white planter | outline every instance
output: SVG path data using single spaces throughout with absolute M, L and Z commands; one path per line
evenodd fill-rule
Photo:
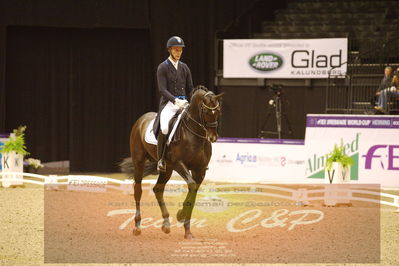
M 2 156 L 1 160 L 2 170 L 3 175 L 2 178 L 3 179 L 2 186 L 5 187 L 9 187 L 12 185 L 23 185 L 23 155 L 19 154 L 15 152 L 12 152 L 8 153 L 3 153 Z M 6 174 L 11 172 L 17 172 L 22 174 Z
M 352 195 L 351 189 L 349 184 L 350 182 L 350 167 L 343 167 L 341 163 L 333 162 L 331 170 L 325 170 L 325 181 L 328 185 L 325 186 L 324 205 L 329 206 L 336 206 L 340 204 L 343 204 L 351 206 L 350 199 Z
M 335 162 L 333 162 L 331 170 L 325 170 L 325 183 L 330 184 L 336 184 L 349 183 L 350 181 L 350 167 L 346 167 L 344 168 L 341 163 Z

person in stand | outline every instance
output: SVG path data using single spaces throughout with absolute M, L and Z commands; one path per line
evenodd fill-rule
M 185 45 L 183 39 L 177 36 L 172 36 L 167 42 L 166 47 L 170 56 L 166 60 L 159 64 L 157 71 L 157 80 L 160 97 L 159 111 L 155 120 L 153 131 L 157 138 L 158 142 L 157 150 L 158 156 L 158 171 L 166 171 L 165 159 L 167 140 L 166 136 L 169 131 L 169 120 L 175 115 L 177 111 L 184 108 L 188 103 L 193 87 L 191 72 L 188 66 L 180 60 Z
M 384 76 L 381 81 L 379 87 L 377 91 L 377 93 L 384 89 L 389 87 L 392 81 L 393 75 L 393 68 L 389 66 L 386 66 L 384 70 Z
M 377 113 L 387 113 L 387 103 L 389 99 L 399 97 L 399 74 L 397 74 L 393 76 L 391 84 L 387 88 L 380 91 L 378 95 L 378 99 L 377 104 L 375 108 L 377 111 Z
M 393 68 L 389 66 L 386 66 L 384 70 L 384 76 L 381 81 L 379 86 L 375 94 L 372 98 L 371 103 L 375 110 L 376 108 L 377 112 L 379 108 L 377 102 L 381 91 L 389 87 L 392 81 L 393 73 Z

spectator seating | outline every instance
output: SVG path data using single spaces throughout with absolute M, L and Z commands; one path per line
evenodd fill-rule
M 288 0 L 287 8 L 275 11 L 274 21 L 263 21 L 262 26 L 262 32 L 253 34 L 254 38 L 284 39 L 295 38 L 331 38 L 348 37 L 349 43 L 348 74 L 351 75 L 350 108 L 357 109 L 370 104 L 370 100 L 382 78 L 384 66 L 389 63 L 394 66 L 399 65 L 399 6 L 396 0 L 383 0 L 379 1 L 373 0 Z M 399 110 L 399 103 L 393 101 L 390 106 Z

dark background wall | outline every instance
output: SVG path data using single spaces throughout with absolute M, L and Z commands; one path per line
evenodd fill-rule
M 227 137 L 240 137 L 251 138 L 256 137 L 273 138 L 277 138 L 277 134 L 264 134 L 260 135 L 262 129 L 266 131 L 277 131 L 275 111 L 274 107 L 269 104 L 270 100 L 274 99 L 275 93 L 264 86 L 220 86 L 219 90 L 225 92 L 223 103 L 223 112 L 221 121 L 222 125 L 220 131 L 221 135 Z M 289 139 L 303 139 L 305 134 L 306 114 L 313 113 L 322 113 L 324 109 L 325 88 L 321 86 L 311 86 L 313 87 L 287 85 L 283 88 L 281 98 L 283 115 L 282 120 L 282 138 Z M 290 127 L 292 134 L 289 134 Z
M 45 161 L 70 159 L 75 169 L 99 170 L 103 171 L 113 166 L 115 162 L 108 158 L 118 158 L 125 153 L 131 122 L 137 119 L 141 114 L 152 110 L 153 101 L 156 97 L 151 70 L 151 62 L 144 57 L 137 56 L 141 53 L 150 54 L 150 41 L 148 31 L 139 29 L 84 29 L 25 27 L 9 27 L 7 37 L 6 90 L 6 128 L 11 129 L 21 124 L 28 125 L 27 138 L 29 150 Z
M 129 155 L 128 140 L 130 127 L 139 116 L 148 111 L 157 111 L 158 97 L 155 77 L 157 65 L 166 57 L 165 43 L 171 35 L 182 36 L 187 46 L 182 59 L 192 70 L 194 84 L 203 84 L 213 90 L 227 92 L 223 105 L 223 117 L 220 131 L 222 136 L 247 137 L 256 137 L 265 116 L 268 91 L 261 87 L 215 86 L 214 81 L 217 70 L 215 66 L 215 39 L 220 38 L 241 38 L 260 25 L 261 19 L 272 16 L 274 10 L 282 6 L 285 2 L 263 4 L 263 9 L 253 10 L 262 1 L 234 0 L 196 0 L 192 1 L 174 0 L 84 0 L 0 0 L 0 133 L 9 132 L 20 125 L 27 125 L 27 144 L 32 156 L 43 161 L 71 160 L 71 171 L 115 171 L 117 161 Z M 312 105 L 315 112 L 320 112 L 321 101 L 316 98 L 322 96 L 319 88 L 287 88 L 285 95 L 289 103 L 286 112 L 298 139 L 303 137 L 306 106 Z

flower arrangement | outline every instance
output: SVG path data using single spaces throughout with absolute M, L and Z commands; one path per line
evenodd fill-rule
M 45 167 L 44 166 L 39 159 L 29 158 L 24 161 L 27 166 L 30 166 L 36 169 L 41 168 Z
M 27 149 L 25 145 L 25 135 L 24 133 L 26 129 L 26 126 L 21 126 L 17 128 L 19 129 L 14 129 L 12 134 L 10 135 L 9 140 L 5 142 L 3 146 L 0 148 L 0 152 L 2 153 L 6 153 L 15 152 L 24 156 L 29 154 L 26 149 Z
M 340 147 L 339 147 L 335 144 L 332 152 L 328 154 L 328 157 L 326 161 L 326 165 L 325 168 L 330 171 L 334 162 L 336 162 L 341 163 L 343 168 L 347 168 L 348 166 L 352 166 L 354 162 L 352 158 L 349 156 L 345 154 L 342 141 Z

